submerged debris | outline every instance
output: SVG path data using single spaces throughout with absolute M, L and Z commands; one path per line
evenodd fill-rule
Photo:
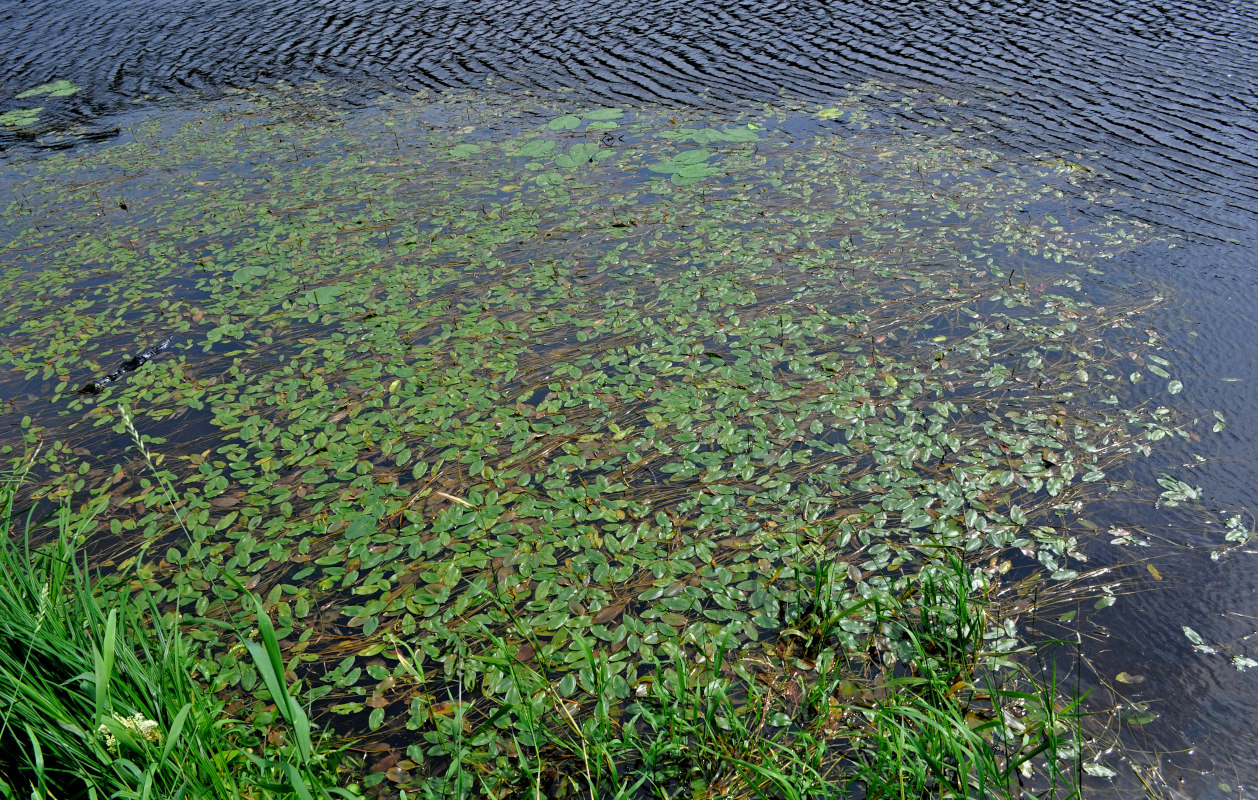
M 174 340 L 173 336 L 165 339 L 156 345 L 148 348 L 123 362 L 117 369 L 107 375 L 89 382 L 85 384 L 76 391 L 80 394 L 95 394 L 99 393 L 122 376 L 141 367 L 155 356 L 171 347 Z

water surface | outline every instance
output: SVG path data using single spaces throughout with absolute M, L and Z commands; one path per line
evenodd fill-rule
M 0 111 L 37 105 L 12 96 L 46 80 L 69 79 L 84 89 L 71 97 L 46 101 L 38 124 L 0 133 L 6 160 L 39 157 L 40 148 L 75 146 L 84 138 L 124 137 L 138 110 L 172 107 L 261 82 L 329 80 L 364 100 L 385 89 L 510 87 L 569 90 L 584 99 L 613 105 L 645 101 L 720 108 L 783 95 L 826 103 L 867 78 L 932 89 L 966 102 L 966 124 L 986 131 L 987 141 L 1013 153 L 1074 160 L 1095 157 L 1121 213 L 1150 223 L 1178 241 L 1175 249 L 1140 250 L 1106 267 L 1114 292 L 1158 282 L 1173 287 L 1174 301 L 1154 319 L 1155 334 L 1179 350 L 1175 367 L 1186 388 L 1174 401 L 1183 409 L 1221 410 L 1228 428 L 1207 442 L 1211 459 L 1191 473 L 1223 516 L 1258 505 L 1258 473 L 1252 456 L 1258 437 L 1254 249 L 1258 242 L 1258 93 L 1258 5 L 1253 2 L 982 2 L 719 2 L 697 5 L 677 2 L 437 3 L 416 6 L 344 2 L 74 3 L 0 1 Z M 1129 742 L 1152 751 L 1175 751 L 1151 758 L 1186 797 L 1248 797 L 1258 779 L 1258 726 L 1251 711 L 1258 699 L 1258 672 L 1245 673 L 1192 650 L 1181 629 L 1191 625 L 1208 641 L 1245 648 L 1256 627 L 1258 581 L 1250 555 L 1209 558 L 1222 530 L 1202 531 L 1199 516 L 1117 506 L 1098 523 L 1144 525 L 1164 538 L 1145 551 L 1159 565 L 1160 581 L 1138 564 L 1119 569 L 1141 592 L 1094 616 L 1085 631 L 1086 682 L 1105 681 L 1163 716 L 1151 725 L 1126 727 Z M 1129 564 L 1127 550 L 1098 547 L 1097 563 Z M 1189 461 L 1187 450 L 1162 456 L 1165 470 Z M 1118 672 L 1139 673 L 1143 684 L 1115 685 Z M 1150 482 L 1159 468 L 1141 468 L 1132 478 Z

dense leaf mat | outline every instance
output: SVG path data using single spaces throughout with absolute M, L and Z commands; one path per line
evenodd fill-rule
M 628 703 L 670 655 L 726 642 L 726 662 L 787 659 L 800 670 L 835 658 L 858 677 L 912 662 L 915 641 L 884 615 L 914 619 L 924 577 L 951 574 L 962 557 L 977 597 L 1010 568 L 1072 579 L 1078 568 L 1076 542 L 1054 521 L 1103 485 L 1110 465 L 1179 429 L 1153 397 L 1181 389 L 1140 312 L 1162 299 L 1099 276 L 1107 258 L 1157 245 L 1155 231 L 1107 212 L 1105 178 L 1075 157 L 1009 155 L 964 123 L 964 104 L 915 92 L 866 85 L 828 109 L 781 104 L 722 114 L 662 108 L 582 108 L 529 96 L 382 97 L 365 109 L 339 105 L 326 89 L 256 94 L 129 130 L 126 142 L 5 168 L 0 388 L 25 402 L 25 437 L 47 442 L 47 499 L 108 497 L 109 530 L 95 545 L 167 602 L 198 618 L 248 615 L 228 575 L 263 595 L 306 698 L 349 719 L 348 728 L 422 730 L 436 749 L 449 739 L 439 723 L 469 702 L 499 708 L 479 751 L 503 753 L 527 703 L 501 660 L 479 658 L 495 640 L 519 662 L 552 676 L 559 696 L 586 697 L 592 657 L 611 665 L 599 692 Z M 217 690 L 263 690 L 242 648 L 189 616 L 190 633 L 205 643 L 199 671 Z M 171 335 L 175 345 L 92 397 L 75 390 Z M 998 667 L 1019 644 L 1012 621 L 984 621 L 982 663 Z M 128 450 L 118 405 L 127 403 L 161 468 L 161 483 Z M 817 642 L 800 629 L 821 596 L 842 618 Z

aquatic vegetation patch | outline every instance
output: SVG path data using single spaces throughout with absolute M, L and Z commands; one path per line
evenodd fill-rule
M 134 594 L 127 586 L 93 582 L 76 555 L 92 521 L 63 509 L 56 515 L 57 538 L 41 548 L 32 546 L 22 521 L 15 517 L 13 503 L 21 475 L 4 474 L 0 479 L 0 693 L 4 705 L 0 715 L 0 787 L 6 796 L 108 797 L 248 797 L 263 798 L 352 796 L 337 787 L 341 747 L 283 719 L 259 717 L 249 721 L 234 719 L 223 702 L 194 679 L 188 640 L 182 636 L 174 616 L 163 616 L 144 593 Z
M 30 109 L 14 109 L 0 114 L 0 125 L 11 127 L 22 127 L 30 125 L 38 121 L 39 113 L 44 109 L 41 107 Z
M 18 93 L 15 99 L 25 99 L 45 95 L 52 98 L 69 96 L 77 93 L 81 88 L 69 80 L 59 79 L 54 81 L 36 86 Z
M 1062 734 L 1053 705 L 998 678 L 1014 671 L 1020 633 L 983 599 L 1002 581 L 1042 573 L 1060 582 L 1077 578 L 1084 554 L 1061 521 L 1102 488 L 1111 466 L 1185 430 L 1154 393 L 1182 388 L 1139 315 L 1161 297 L 1114 294 L 1094 279 L 1108 258 L 1156 241 L 1148 226 L 1107 213 L 1101 176 L 1061 158 L 1025 159 L 994 150 L 945 103 L 934 124 L 905 122 L 896 111 L 932 98 L 867 90 L 824 110 L 781 104 L 716 117 L 664 108 L 573 108 L 531 97 L 383 97 L 368 110 L 338 111 L 318 91 L 248 97 L 176 121 L 133 129 L 130 141 L 7 167 L 0 388 L 40 399 L 21 408 L 25 440 L 48 445 L 41 499 L 111 498 L 98 549 L 166 606 L 188 611 L 187 635 L 201 643 L 196 669 L 215 691 L 267 698 L 257 667 L 208 620 L 249 621 L 239 585 L 262 595 L 289 671 L 343 728 L 406 744 L 406 758 L 372 778 L 408 785 L 442 769 L 449 791 L 501 794 L 522 781 L 541 787 L 543 763 L 561 763 L 569 790 L 635 764 L 665 793 L 680 785 L 783 791 L 767 774 L 781 736 L 831 743 L 809 768 L 820 786 L 858 785 L 874 797 L 873 776 L 900 762 L 896 793 L 1009 782 Z M 865 732 L 893 722 L 918 736 L 968 724 L 985 731 L 963 751 L 933 750 L 917 762 Z M 761 749 L 724 753 L 747 768 L 714 774 L 694 731 L 666 745 L 663 708 Z M 122 406 L 133 409 L 160 473 L 127 454 Z M 1042 725 L 1012 724 L 999 699 L 1039 709 Z M 110 370 L 170 336 L 174 344 L 115 377 Z M 964 766 L 994 740 L 1003 754 L 975 772 Z M 638 740 L 591 762 L 587 743 Z M 700 678 L 711 704 L 677 709 Z M 754 734 L 729 720 L 756 710 Z
M 18 93 L 14 99 L 21 100 L 42 96 L 46 96 L 51 99 L 71 96 L 79 91 L 80 87 L 66 80 L 59 80 L 40 85 Z M 32 108 L 13 108 L 6 111 L 0 112 L 0 128 L 26 128 L 38 122 L 44 106 Z

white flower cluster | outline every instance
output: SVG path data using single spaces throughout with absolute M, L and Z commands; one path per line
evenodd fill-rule
M 138 737 L 158 746 L 162 740 L 162 734 L 157 722 L 146 718 L 138 712 L 130 717 L 121 716 L 115 712 L 110 715 L 117 722 Z M 101 724 L 97 729 L 97 734 L 102 737 L 109 752 L 116 755 L 118 751 L 118 741 L 107 724 Z

